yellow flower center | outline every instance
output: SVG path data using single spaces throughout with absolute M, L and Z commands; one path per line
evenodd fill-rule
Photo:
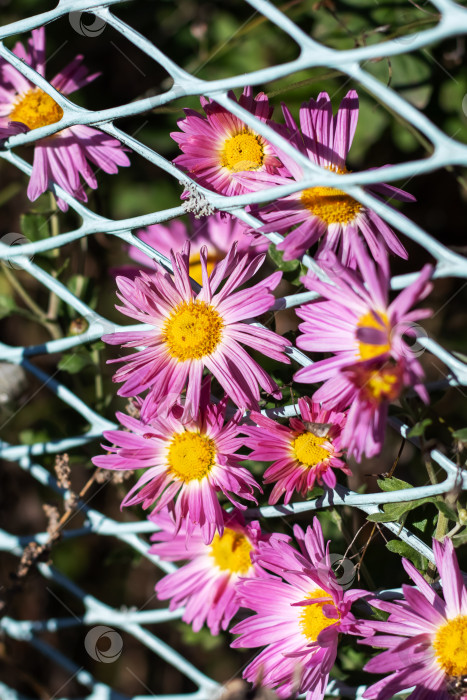
M 58 103 L 54 102 L 53 98 L 39 88 L 33 88 L 21 95 L 18 99 L 8 118 L 12 121 L 22 122 L 32 130 L 44 126 L 56 123 L 61 120 L 63 114 L 63 110 Z
M 313 467 L 327 459 L 330 455 L 329 451 L 320 445 L 322 445 L 329 440 L 325 437 L 318 437 L 310 432 L 305 432 L 292 441 L 292 446 L 296 459 L 303 465 L 309 467 Z
M 250 555 L 252 547 L 246 536 L 230 528 L 225 528 L 224 532 L 222 536 L 216 534 L 210 547 L 210 554 L 213 558 L 217 566 L 223 571 L 227 571 L 238 574 L 246 574 L 252 566 Z
M 326 605 L 332 605 L 335 607 L 331 598 L 327 592 L 321 589 L 317 589 L 306 596 L 306 599 L 310 599 L 326 597 L 327 601 L 310 604 L 302 607 L 301 610 L 299 624 L 305 637 L 311 642 L 316 641 L 320 632 L 324 629 L 340 620 L 340 614 L 337 619 L 333 618 L 329 618 L 324 614 L 322 609 Z
M 389 333 L 390 331 L 389 320 L 386 314 L 378 311 L 377 317 L 370 311 L 369 311 L 360 318 L 357 324 L 358 327 L 370 327 L 385 332 L 387 341 L 385 344 L 375 345 L 362 342 L 358 342 L 359 354 L 359 359 L 364 360 L 368 360 L 390 351 L 391 347 L 389 343 Z
M 221 161 L 221 166 L 226 168 L 233 172 L 258 170 L 264 164 L 264 150 L 260 136 L 252 132 L 245 128 L 242 132 L 226 140 L 220 155 Z
M 165 323 L 162 332 L 163 339 L 167 345 L 170 355 L 181 362 L 194 359 L 199 359 L 214 352 L 222 338 L 222 332 L 224 324 L 220 314 L 209 304 L 199 301 L 183 302 L 175 308 Z
M 367 395 L 370 400 L 375 400 L 379 403 L 383 400 L 387 400 L 392 401 L 399 397 L 402 383 L 400 374 L 395 367 L 383 367 L 383 368 L 369 372 L 364 385 L 364 389 Z
M 191 256 L 189 260 L 189 276 L 201 285 L 202 283 L 202 270 L 199 253 Z M 207 269 L 208 275 L 210 275 L 215 265 L 220 258 L 213 253 L 209 253 L 207 260 Z
M 356 216 L 362 207 L 361 203 L 351 197 L 343 191 L 337 189 L 326 187 L 315 187 L 303 190 L 301 194 L 301 203 L 315 216 L 328 225 L 336 223 L 345 224 L 354 220 Z
M 439 627 L 435 636 L 433 643 L 436 658 L 445 673 L 449 676 L 462 676 L 467 674 L 467 616 L 463 615 L 450 620 L 445 624 Z
M 334 188 L 326 187 L 315 187 L 303 190 L 301 194 L 301 201 L 303 205 L 322 221 L 329 225 L 335 223 L 347 224 L 350 221 L 354 220 L 363 205 L 351 197 L 343 191 Z M 345 168 L 338 168 L 335 166 L 330 166 L 326 168 L 339 174 L 347 174 L 349 171 Z
M 199 481 L 209 474 L 215 463 L 216 453 L 215 442 L 208 437 L 197 432 L 189 431 L 174 434 L 170 444 L 167 457 L 171 475 L 186 483 L 195 480 Z

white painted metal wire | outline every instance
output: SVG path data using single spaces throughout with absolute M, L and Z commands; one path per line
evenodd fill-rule
M 275 189 L 275 197 L 313 186 L 338 187 L 377 212 L 385 220 L 428 251 L 436 261 L 435 277 L 467 277 L 467 259 L 452 251 L 396 211 L 361 189 L 365 185 L 415 177 L 449 165 L 467 166 L 467 146 L 447 136 L 420 111 L 364 69 L 366 61 L 413 51 L 467 32 L 467 10 L 449 0 L 431 0 L 441 16 L 437 26 L 411 35 L 409 44 L 398 39 L 344 51 L 328 48 L 311 39 L 268 0 L 247 0 L 248 4 L 283 30 L 301 48 L 298 59 L 272 67 L 219 80 L 205 81 L 186 72 L 110 10 L 124 0 L 61 0 L 55 9 L 0 27 L 0 40 L 36 28 L 72 13 L 92 12 L 103 22 L 111 26 L 169 73 L 174 85 L 164 93 L 100 111 L 84 110 L 59 93 L 42 77 L 0 43 L 0 56 L 53 98 L 65 112 L 62 121 L 9 138 L 0 157 L 29 175 L 32 167 L 15 153 L 18 146 L 29 144 L 69 126 L 78 124 L 95 125 L 177 180 L 195 189 L 197 196 L 188 200 L 188 207 L 202 208 L 206 202 L 215 209 L 228 211 L 256 228 L 261 223 L 245 211 L 245 205 L 271 200 L 270 189 L 229 198 L 203 189 L 166 159 L 114 125 L 117 119 L 146 112 L 183 96 L 203 95 L 214 99 L 296 160 L 303 169 L 304 179 Z M 315 166 L 270 128 L 229 98 L 227 90 L 265 83 L 307 69 L 326 66 L 343 72 L 394 112 L 400 114 L 433 144 L 433 151 L 429 157 L 377 170 L 339 175 Z M 134 245 L 170 269 L 170 262 L 132 234 L 135 228 L 166 221 L 187 212 L 187 204 L 119 221 L 108 219 L 93 212 L 55 185 L 50 188 L 82 218 L 80 227 L 46 240 L 15 246 L 0 243 L 0 258 L 22 268 L 90 322 L 88 329 L 79 335 L 52 340 L 40 346 L 16 347 L 0 344 L 0 360 L 22 366 L 90 425 L 86 434 L 38 443 L 31 446 L 0 443 L 0 456 L 14 461 L 33 478 L 66 497 L 50 473 L 40 464 L 42 455 L 59 454 L 93 440 L 114 425 L 88 407 L 77 395 L 36 366 L 33 359 L 46 353 L 61 353 L 102 337 L 102 333 L 122 329 L 98 314 L 31 259 L 35 254 L 59 248 L 75 240 L 102 232 Z M 52 566 L 40 562 L 40 574 L 72 593 L 85 607 L 83 616 L 37 621 L 19 621 L 4 617 L 0 624 L 4 633 L 15 639 L 24 640 L 76 676 L 77 680 L 90 690 L 86 700 L 123 698 L 41 639 L 41 632 L 77 625 L 109 625 L 129 633 L 192 680 L 199 690 L 182 698 L 208 698 L 218 686 L 143 625 L 176 619 L 182 614 L 161 610 L 131 612 L 112 609 L 81 589 Z M 467 474 L 435 448 L 430 456 L 447 474 L 441 484 L 388 493 L 361 495 L 338 486 L 333 505 L 347 504 L 375 514 L 384 503 L 412 500 L 451 491 L 454 487 L 467 488 Z M 138 536 L 153 529 L 149 522 L 119 523 L 82 503 L 85 526 L 65 532 L 68 538 L 89 533 L 119 538 L 169 573 L 175 567 L 147 554 L 147 543 Z M 467 366 L 428 337 L 418 341 L 448 367 L 447 384 L 467 386 Z M 262 517 L 281 517 L 330 505 L 327 497 L 281 508 L 263 507 Z M 46 541 L 47 533 L 22 538 L 0 531 L 0 549 L 20 556 L 31 538 L 39 543 Z M 397 523 L 384 523 L 387 528 L 433 562 L 432 552 L 418 537 Z M 314 297 L 310 292 L 278 300 L 276 308 L 293 307 Z M 418 271 L 392 279 L 393 290 L 405 287 L 418 275 Z M 0 682 L 0 694 L 3 700 L 24 700 L 20 694 Z M 289 349 L 292 360 L 304 365 L 310 361 L 301 352 Z M 404 437 L 409 427 L 393 420 L 393 425 Z M 339 696 L 339 686 L 333 682 L 328 693 Z M 281 415 L 291 415 L 295 409 L 287 406 Z M 307 256 L 303 262 L 321 272 Z M 282 237 L 271 233 L 268 238 L 277 243 Z M 363 689 L 355 689 L 357 697 Z

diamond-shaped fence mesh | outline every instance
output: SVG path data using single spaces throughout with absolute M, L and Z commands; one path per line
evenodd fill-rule
M 262 224 L 244 209 L 248 205 L 272 200 L 271 189 L 232 197 L 221 196 L 199 186 L 172 163 L 115 125 L 117 119 L 150 111 L 183 96 L 203 96 L 212 98 L 294 159 L 303 168 L 304 180 L 275 188 L 274 196 L 282 196 L 313 186 L 337 187 L 377 212 L 386 221 L 421 246 L 436 260 L 434 278 L 467 276 L 467 260 L 443 245 L 428 233 L 362 188 L 366 185 L 416 177 L 445 166 L 467 166 L 467 146 L 447 136 L 419 110 L 364 69 L 369 60 L 400 55 L 467 32 L 467 10 L 448 0 L 431 0 L 439 15 L 437 26 L 410 35 L 410 41 L 396 39 L 348 50 L 334 50 L 313 40 L 267 0 L 248 0 L 248 4 L 287 34 L 301 48 L 298 58 L 289 62 L 219 80 L 206 81 L 189 74 L 110 10 L 124 1 L 61 0 L 55 9 L 0 27 L 1 39 L 37 28 L 69 14 L 70 22 L 79 25 L 83 11 L 93 13 L 96 19 L 87 32 L 109 24 L 170 74 L 174 83 L 167 92 L 99 111 L 90 111 L 74 104 L 0 42 L 0 56 L 56 101 L 64 111 L 62 121 L 11 137 L 0 152 L 0 157 L 29 175 L 32 167 L 14 152 L 20 146 L 32 143 L 72 125 L 95 125 L 187 187 L 192 193 L 184 205 L 118 221 L 99 216 L 56 185 L 49 188 L 78 214 L 82 222 L 78 228 L 44 240 L 18 245 L 0 242 L 0 258 L 14 268 L 26 271 L 89 322 L 83 333 L 50 341 L 38 346 L 14 347 L 0 343 L 0 361 L 21 365 L 89 424 L 87 433 L 30 445 L 0 444 L 0 454 L 5 460 L 14 461 L 34 479 L 66 498 L 67 494 L 40 462 L 42 455 L 62 453 L 94 440 L 114 424 L 88 407 L 82 399 L 35 364 L 35 358 L 45 354 L 59 354 L 100 338 L 105 332 L 130 328 L 113 324 L 85 304 L 50 273 L 33 262 L 34 255 L 59 248 L 84 237 L 104 232 L 138 248 L 170 270 L 170 261 L 132 233 L 142 226 L 163 222 L 190 211 L 201 214 L 211 210 L 227 211 L 256 228 Z M 230 98 L 227 91 L 247 85 L 258 85 L 314 67 L 337 68 L 417 129 L 432 144 L 432 152 L 426 158 L 374 170 L 337 175 L 310 162 L 276 132 Z M 178 619 L 182 613 L 167 610 L 127 611 L 110 608 L 46 563 L 37 564 L 41 574 L 81 601 L 85 611 L 83 615 L 31 621 L 2 618 L 0 628 L 13 639 L 25 641 L 75 676 L 88 691 L 87 700 L 124 698 L 108 685 L 96 681 L 91 674 L 41 638 L 42 633 L 80 625 L 96 629 L 96 635 L 109 634 L 107 625 L 129 634 L 192 680 L 199 690 L 189 695 L 164 697 L 210 698 L 219 686 L 176 651 L 143 626 Z M 379 512 L 381 504 L 414 500 L 467 487 L 467 474 L 437 449 L 431 450 L 430 458 L 445 471 L 446 478 L 439 484 L 380 494 L 360 494 L 338 486 L 331 503 L 328 497 L 278 508 L 270 506 L 261 509 L 262 518 L 287 517 L 331 505 L 350 505 L 369 513 Z M 83 527 L 66 530 L 66 538 L 79 537 L 87 533 L 115 537 L 138 551 L 167 573 L 176 567 L 148 554 L 148 545 L 139 535 L 155 530 L 151 522 L 119 523 L 81 502 L 79 508 L 86 518 Z M 467 365 L 429 338 L 420 337 L 418 343 L 437 357 L 447 366 L 446 386 L 467 386 Z M 27 543 L 47 541 L 47 532 L 22 538 L 0 530 L 0 549 L 21 556 Z M 394 522 L 383 525 L 432 562 L 433 552 L 414 533 Z M 278 299 L 274 308 L 291 308 L 315 297 L 309 292 Z M 417 272 L 392 278 L 392 289 L 402 289 L 417 278 Z M 0 682 L 0 694 L 3 700 L 19 700 L 25 697 Z M 304 366 L 312 361 L 292 347 L 288 350 L 293 363 Z M 392 418 L 392 427 L 405 437 L 409 427 Z M 330 695 L 339 696 L 342 690 L 334 680 L 328 689 Z M 302 262 L 320 274 L 324 274 L 307 255 Z M 278 411 L 281 416 L 295 415 L 295 405 Z M 267 235 L 274 244 L 283 239 L 277 233 Z M 364 689 L 354 689 L 354 696 L 360 697 Z

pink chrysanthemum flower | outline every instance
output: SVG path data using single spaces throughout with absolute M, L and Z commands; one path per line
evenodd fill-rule
M 254 450 L 248 458 L 263 461 L 275 461 L 264 473 L 264 484 L 275 483 L 269 499 L 269 504 L 275 504 L 284 493 L 284 503 L 288 504 L 295 490 L 304 497 L 316 484 L 324 484 L 333 489 L 336 485 L 335 469 L 340 469 L 347 474 L 352 474 L 341 459 L 341 435 L 345 420 L 345 414 L 322 409 L 318 403 L 314 403 L 306 396 L 297 401 L 302 419 L 290 418 L 290 428 L 256 412 L 252 412 L 249 417 L 258 425 L 242 427 L 248 436 L 244 444 Z
M 163 560 L 172 561 L 189 560 L 186 564 L 180 567 L 176 572 L 169 574 L 157 583 L 156 590 L 159 599 L 163 600 L 170 599 L 170 610 L 185 607 L 182 619 L 192 626 L 197 633 L 205 623 L 213 635 L 219 634 L 220 629 L 226 630 L 231 620 L 240 607 L 236 591 L 236 585 L 240 577 L 251 578 L 269 576 L 257 563 L 252 562 L 251 555 L 257 551 L 258 543 L 283 536 L 262 534 L 258 521 L 245 524 L 242 515 L 235 511 L 229 514 L 224 512 L 224 529 L 222 535 L 216 534 L 211 544 L 205 544 L 201 531 L 197 527 L 188 540 L 183 526 L 178 533 L 172 519 L 165 513 L 149 517 L 155 524 L 161 527 L 161 531 L 151 536 L 153 543 L 149 553 L 158 555 Z
M 153 327 L 148 331 L 116 333 L 102 338 L 108 343 L 145 348 L 118 361 L 126 364 L 115 373 L 114 382 L 124 382 L 118 393 L 124 396 L 135 396 L 150 388 L 142 408 L 143 420 L 149 419 L 163 398 L 172 397 L 174 402 L 186 386 L 185 416 L 196 416 L 198 410 L 202 376 L 205 367 L 214 375 L 228 396 L 238 407 L 258 409 L 259 386 L 280 399 L 281 393 L 276 384 L 257 362 L 248 355 L 240 343 L 247 345 L 280 362 L 290 362 L 283 352 L 290 342 L 272 331 L 241 321 L 261 315 L 273 306 L 274 298 L 271 292 L 281 280 L 281 272 L 276 272 L 251 287 L 238 291 L 239 287 L 253 276 L 264 261 L 265 254 L 257 255 L 251 261 L 247 254 L 237 255 L 235 243 L 224 259 L 217 264 L 209 277 L 207 271 L 207 251 L 204 246 L 200 251 L 203 285 L 199 293 L 193 292 L 189 280 L 190 245 L 187 241 L 181 253 L 171 253 L 174 275 L 170 275 L 161 269 L 151 276 L 143 273 L 133 281 L 120 277 L 116 279 L 124 306 L 117 307 L 122 313 Z M 225 282 L 219 292 L 219 286 L 225 278 Z
M 387 248 L 402 257 L 407 258 L 406 250 L 389 226 L 373 211 L 342 191 L 334 188 L 317 186 L 303 190 L 275 201 L 260 210 L 259 216 L 266 224 L 258 230 L 265 233 L 276 231 L 284 234 L 295 227 L 277 247 L 284 252 L 284 261 L 300 257 L 313 245 L 320 240 L 317 257 L 327 250 L 335 251 L 345 265 L 355 267 L 353 244 L 361 232 L 374 258 L 379 260 Z M 301 132 L 287 107 L 282 105 L 286 127 L 276 126 L 277 131 L 291 142 L 302 154 L 321 167 L 340 174 L 348 173 L 345 161 L 351 146 L 357 125 L 359 105 L 357 92 L 351 89 L 343 99 L 337 113 L 333 117 L 331 100 L 327 93 L 320 93 L 316 102 L 312 99 L 302 105 L 300 112 Z M 251 191 L 275 185 L 290 184 L 290 178 L 299 181 L 303 179 L 303 172 L 300 166 L 284 153 L 276 149 L 278 155 L 287 169 L 288 173 L 272 174 L 260 172 L 237 176 L 238 181 Z M 413 197 L 404 191 L 386 184 L 378 184 L 365 188 L 373 194 L 377 192 L 392 199 L 414 201 Z
M 359 460 L 364 450 L 369 457 L 377 454 L 381 448 L 389 403 L 397 399 L 405 387 L 413 387 L 424 401 L 428 398 L 422 383 L 423 369 L 402 336 L 417 335 L 414 322 L 431 315 L 430 309 L 409 310 L 415 303 L 427 296 L 431 289 L 428 279 L 432 272 L 432 266 L 426 265 L 415 282 L 406 288 L 389 304 L 388 297 L 390 279 L 387 258 L 383 256 L 377 267 L 359 242 L 354 249 L 361 276 L 355 271 L 343 267 L 330 252 L 327 265 L 323 263 L 323 268 L 331 278 L 332 284 L 324 283 L 310 274 L 301 279 L 308 289 L 318 292 L 324 299 L 301 306 L 296 313 L 305 321 L 298 327 L 303 334 L 297 338 L 297 347 L 312 352 L 333 352 L 334 356 L 317 362 L 298 371 L 295 376 L 296 381 L 307 383 L 325 381 L 323 385 L 313 396 L 314 400 L 322 403 L 325 408 L 343 409 L 351 405 L 342 436 L 342 444 Z
M 293 531 L 302 552 L 297 552 L 287 541 L 259 543 L 259 553 L 253 557 L 259 565 L 278 576 L 270 579 L 254 579 L 238 582 L 239 602 L 257 613 L 238 624 L 230 631 L 241 636 L 232 643 L 233 647 L 266 647 L 245 669 L 243 678 L 254 683 L 260 679 L 264 686 L 275 689 L 280 697 L 288 698 L 298 693 L 306 693 L 307 700 L 319 700 L 324 697 L 330 671 L 335 661 L 339 636 L 343 633 L 360 634 L 359 625 L 350 611 L 352 602 L 363 595 L 364 591 L 354 590 L 344 591 L 337 582 L 331 567 L 328 549 L 325 545 L 319 521 L 315 518 L 312 527 L 308 527 L 305 534 L 297 524 Z
M 97 180 L 89 162 L 107 173 L 116 174 L 119 166 L 128 166 L 130 162 L 120 143 L 106 134 L 88 126 L 76 125 L 67 128 L 34 144 L 34 154 L 33 167 L 27 191 L 29 199 L 33 201 L 48 189 L 50 179 L 80 201 L 87 201 L 86 193 L 80 181 L 80 175 L 90 188 L 97 189 Z M 0 125 L 5 127 L 8 122 L 20 122 L 30 130 L 59 122 L 63 115 L 63 110 L 51 97 L 28 80 L 17 70 L 1 58 L 0 63 Z M 50 81 L 52 86 L 63 94 L 68 95 L 94 80 L 99 74 L 90 75 L 82 64 L 83 56 L 79 55 Z M 34 29 L 26 49 L 19 41 L 12 51 L 40 74 L 45 77 L 45 28 Z M 68 205 L 58 198 L 57 203 L 62 211 L 67 211 Z
M 276 172 L 281 165 L 269 143 L 237 117 L 214 101 L 201 97 L 200 101 L 206 117 L 193 110 L 185 109 L 186 118 L 177 122 L 182 132 L 174 132 L 169 135 L 179 144 L 183 154 L 174 159 L 174 163 L 184 169 L 198 182 L 207 188 L 228 196 L 240 194 L 246 191 L 245 187 L 232 176 L 239 171 Z M 246 87 L 237 102 L 264 123 L 272 116 L 273 109 L 269 105 L 268 97 L 262 92 L 253 99 L 251 87 Z M 234 93 L 230 90 L 229 97 L 236 101 Z
M 139 238 L 167 257 L 170 257 L 170 249 L 180 250 L 186 241 L 190 239 L 191 247 L 191 253 L 189 263 L 189 274 L 197 283 L 202 284 L 202 271 L 200 259 L 200 251 L 202 246 L 207 246 L 207 270 L 210 275 L 215 265 L 227 254 L 233 243 L 237 242 L 237 249 L 239 253 L 248 253 L 251 257 L 268 249 L 269 241 L 262 236 L 255 240 L 252 236 L 245 234 L 245 227 L 234 217 L 227 217 L 217 213 L 199 220 L 190 215 L 190 224 L 188 228 L 179 218 L 172 221 L 166 226 L 159 224 L 154 224 L 137 233 Z M 129 256 L 141 266 L 153 268 L 152 262 L 145 253 L 134 246 L 129 247 Z
M 0 140 L 2 141 L 8 138 L 13 135 L 27 132 L 28 128 L 24 124 L 17 122 L 9 122 L 8 126 L 0 126 Z
M 167 412 L 165 410 L 146 423 L 118 412 L 117 417 L 127 431 L 105 431 L 104 436 L 112 445 L 103 447 L 109 454 L 93 457 L 93 464 L 106 469 L 125 470 L 145 469 L 143 473 L 121 503 L 123 507 L 141 503 L 144 509 L 154 505 L 154 512 L 158 512 L 166 506 L 173 514 L 178 529 L 184 521 L 188 536 L 199 524 L 204 542 L 210 544 L 217 530 L 221 535 L 224 527 L 223 514 L 217 495 L 220 491 L 237 508 L 245 508 L 237 499 L 242 498 L 256 502 L 252 494 L 255 488 L 261 489 L 247 469 L 238 465 L 242 457 L 235 454 L 243 443 L 238 425 L 242 415 L 241 410 L 224 426 L 226 399 L 217 404 L 210 404 L 210 381 L 205 381 L 201 394 L 200 409 L 197 417 L 183 424 L 180 419 L 184 410 L 179 404 Z
M 467 592 L 451 540 L 447 539 L 443 544 L 433 541 L 436 564 L 440 573 L 444 597 L 444 601 L 425 580 L 410 562 L 403 559 L 404 568 L 418 588 L 403 585 L 404 600 L 392 602 L 370 601 L 372 605 L 390 613 L 387 621 L 369 621 L 374 631 L 383 633 L 358 641 L 374 646 L 388 649 L 374 658 L 366 665 L 365 670 L 377 673 L 384 673 L 384 678 L 367 689 L 362 697 L 380 700 L 388 700 L 401 691 L 416 687 L 409 697 L 413 700 L 447 700 L 467 698 L 467 688 L 465 682 L 467 675 Z

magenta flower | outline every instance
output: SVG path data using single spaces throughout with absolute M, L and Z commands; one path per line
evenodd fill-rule
M 204 244 L 207 248 L 207 270 L 210 275 L 215 265 L 227 254 L 233 243 L 237 242 L 237 249 L 239 253 L 248 253 L 250 258 L 259 253 L 266 251 L 270 242 L 261 235 L 256 241 L 252 236 L 245 233 L 245 228 L 236 217 L 227 217 L 217 213 L 199 220 L 190 215 L 190 224 L 188 228 L 183 222 L 178 219 L 173 220 L 166 226 L 155 224 L 137 232 L 139 238 L 167 257 L 170 257 L 170 249 L 180 250 L 186 241 L 190 239 L 191 247 L 191 253 L 189 263 L 189 274 L 197 283 L 202 284 L 202 271 L 200 259 L 200 250 Z M 129 249 L 129 256 L 141 266 L 153 268 L 153 264 L 146 254 L 133 245 Z
M 193 110 L 185 109 L 186 118 L 177 122 L 182 132 L 174 132 L 169 135 L 179 144 L 183 154 L 174 159 L 174 163 L 182 168 L 204 187 L 228 196 L 240 194 L 246 191 L 245 187 L 232 176 L 239 171 L 276 172 L 281 165 L 269 143 L 237 117 L 214 101 L 201 97 L 200 101 L 206 117 Z M 265 123 L 271 117 L 273 110 L 269 105 L 268 97 L 262 92 L 253 99 L 251 87 L 245 88 L 237 103 Z M 229 97 L 236 100 L 234 93 L 230 90 Z
M 80 175 L 89 187 L 97 189 L 97 180 L 89 162 L 107 173 L 116 174 L 119 166 L 128 166 L 130 162 L 120 143 L 106 134 L 88 126 L 76 125 L 67 128 L 34 144 L 34 154 L 33 167 L 27 191 L 29 199 L 33 201 L 46 191 L 51 180 L 80 201 L 87 202 L 87 196 L 80 179 Z M 0 126 L 5 127 L 10 122 L 22 123 L 30 130 L 59 122 L 62 118 L 63 110 L 49 95 L 37 87 L 6 61 L 0 58 Z M 90 75 L 82 64 L 83 56 L 78 56 L 51 80 L 52 86 L 63 94 L 68 95 L 94 80 L 99 74 Z M 45 77 L 45 28 L 34 29 L 26 49 L 19 41 L 12 51 L 40 74 Z M 62 199 L 56 199 L 61 211 L 66 211 L 69 207 Z
M 364 451 L 370 458 L 381 450 L 389 402 L 396 400 L 405 387 L 413 387 L 424 401 L 428 398 L 423 383 L 423 369 L 403 337 L 416 334 L 415 322 L 430 315 L 430 309 L 410 310 L 415 303 L 427 296 L 431 289 L 428 279 L 432 273 L 432 266 L 426 265 L 416 280 L 389 303 L 388 296 L 390 279 L 387 258 L 382 257 L 377 267 L 359 242 L 354 249 L 361 277 L 354 271 L 343 267 L 332 254 L 328 253 L 328 263 L 322 265 L 333 283 L 322 282 L 310 274 L 301 279 L 308 289 L 318 292 L 324 299 L 301 306 L 296 313 L 305 321 L 298 327 L 303 334 L 297 338 L 297 347 L 312 352 L 333 352 L 334 356 L 317 362 L 298 371 L 295 376 L 296 381 L 307 383 L 325 381 L 323 385 L 313 396 L 314 400 L 322 403 L 325 408 L 341 410 L 350 406 L 346 424 L 342 436 L 342 445 L 359 460 Z
M 198 632 L 205 623 L 213 635 L 219 634 L 220 629 L 226 630 L 231 620 L 240 607 L 236 591 L 236 585 L 240 577 L 244 578 L 267 577 L 268 575 L 256 562 L 252 563 L 251 554 L 257 552 L 258 543 L 267 541 L 271 538 L 277 539 L 284 536 L 262 534 L 258 521 L 246 523 L 240 513 L 234 511 L 229 514 L 223 512 L 224 524 L 223 534 L 216 534 L 211 544 L 206 544 L 199 529 L 195 529 L 188 541 L 184 526 L 177 532 L 173 520 L 165 513 L 150 516 L 151 520 L 162 529 L 150 537 L 154 543 L 149 551 L 167 561 L 189 560 L 176 571 L 167 575 L 157 583 L 156 590 L 159 600 L 170 599 L 170 610 L 185 607 L 182 619 Z
M 3 141 L 10 137 L 10 136 L 15 135 L 21 133 L 26 133 L 29 129 L 24 124 L 17 122 L 9 122 L 7 126 L 0 126 L 0 140 Z
M 178 404 L 169 409 L 162 403 L 159 407 L 159 413 L 146 423 L 117 412 L 117 417 L 126 430 L 106 430 L 103 435 L 112 445 L 103 447 L 109 454 L 94 457 L 92 461 L 97 466 L 106 469 L 144 469 L 145 471 L 122 501 L 122 506 L 130 506 L 140 502 L 145 509 L 155 504 L 153 512 L 157 513 L 166 506 L 173 515 L 178 529 L 184 521 L 187 534 L 191 534 L 196 525 L 200 527 L 205 544 L 209 544 L 217 531 L 222 535 L 224 526 L 223 513 L 217 497 L 220 491 L 237 509 L 246 507 L 236 499 L 241 498 L 258 503 L 253 495 L 254 489 L 262 490 L 248 470 L 238 465 L 243 457 L 234 453 L 244 444 L 243 438 L 239 437 L 241 430 L 238 426 L 243 412 L 238 410 L 233 419 L 224 425 L 227 398 L 214 405 L 210 403 L 211 381 L 206 379 L 201 390 L 199 411 L 195 418 L 181 423 L 183 408 Z
M 205 367 L 214 375 L 228 396 L 238 407 L 258 409 L 259 386 L 280 399 L 281 393 L 276 384 L 254 359 L 248 355 L 240 343 L 247 345 L 278 361 L 290 363 L 283 350 L 290 344 L 286 339 L 271 331 L 242 321 L 256 317 L 270 309 L 275 300 L 272 291 L 281 280 L 281 272 L 276 272 L 251 287 L 239 291 L 235 291 L 255 274 L 263 262 L 266 254 L 257 255 L 251 261 L 247 254 L 237 255 L 235 243 L 224 259 L 217 264 L 209 277 L 207 271 L 207 251 L 204 246 L 200 251 L 203 285 L 199 294 L 192 291 L 189 280 L 190 245 L 187 241 L 181 253 L 171 253 L 174 273 L 173 277 L 160 268 L 151 276 L 143 272 L 133 281 L 118 276 L 119 296 L 125 306 L 116 307 L 126 315 L 152 326 L 151 330 L 117 333 L 102 337 L 107 343 L 144 348 L 125 358 L 113 361 L 126 363 L 114 376 L 114 382 L 124 382 L 118 393 L 124 396 L 135 396 L 150 388 L 150 392 L 143 402 L 142 415 L 144 420 L 150 419 L 161 400 L 169 398 L 174 403 L 186 385 L 185 417 L 196 416 L 199 404 L 202 375 Z M 225 278 L 225 282 L 219 292 L 218 287 Z
M 362 233 L 374 258 L 379 260 L 387 249 L 406 259 L 408 253 L 390 227 L 373 211 L 342 191 L 334 188 L 318 186 L 309 188 L 279 199 L 261 209 L 258 215 L 266 224 L 258 230 L 265 233 L 276 231 L 284 234 L 295 227 L 277 247 L 284 252 L 284 261 L 300 257 L 313 245 L 320 241 L 316 257 L 320 258 L 325 251 L 330 250 L 335 252 L 346 266 L 355 267 L 354 242 L 358 237 L 358 232 Z M 348 173 L 345 162 L 353 140 L 357 124 L 359 105 L 357 92 L 351 89 L 343 99 L 337 113 L 333 116 L 330 96 L 324 92 L 319 94 L 317 101 L 312 99 L 302 105 L 300 112 L 300 131 L 287 107 L 282 106 L 286 127 L 276 126 L 277 131 L 305 156 L 323 168 L 341 174 Z M 275 149 L 288 172 L 277 174 L 258 172 L 237 176 L 237 180 L 251 191 L 277 185 L 291 184 L 290 178 L 298 182 L 303 179 L 303 172 L 300 166 L 280 150 Z M 378 184 L 366 188 L 374 195 L 376 191 L 384 196 L 405 201 L 414 201 L 413 197 L 402 190 L 386 184 Z
M 362 697 L 380 700 L 387 700 L 403 690 L 416 687 L 409 697 L 413 700 L 449 700 L 467 697 L 465 682 L 467 674 L 467 592 L 451 540 L 447 539 L 443 544 L 433 540 L 435 559 L 441 578 L 444 600 L 432 588 L 409 561 L 403 559 L 403 567 L 418 587 L 403 585 L 404 601 L 387 602 L 372 600 L 371 604 L 391 614 L 387 621 L 369 621 L 368 625 L 383 635 L 370 636 L 359 642 L 388 649 L 375 657 L 366 665 L 365 670 L 377 673 L 384 673 L 384 678 L 368 688 Z
M 210 544 L 217 530 L 222 535 L 224 526 L 223 513 L 217 495 L 220 491 L 236 508 L 246 508 L 236 499 L 241 498 L 257 502 L 252 494 L 255 488 L 261 489 L 247 469 L 238 465 L 243 457 L 235 454 L 243 443 L 238 425 L 243 411 L 238 411 L 234 418 L 224 425 L 226 399 L 216 404 L 210 404 L 210 380 L 204 382 L 200 400 L 200 409 L 197 417 L 183 424 L 180 420 L 184 409 L 178 404 L 169 411 L 164 410 L 147 423 L 120 413 L 116 415 L 126 430 L 105 431 L 104 436 L 112 445 L 103 447 L 109 454 L 93 457 L 94 465 L 107 469 L 122 470 L 144 469 L 144 472 L 122 502 L 122 507 L 141 503 L 145 509 L 155 504 L 154 512 L 158 512 L 167 506 L 174 517 L 177 529 L 185 522 L 186 531 L 189 536 L 198 524 L 205 544 Z
M 340 469 L 347 474 L 352 474 L 341 459 L 341 434 L 345 421 L 345 414 L 321 409 L 319 405 L 306 397 L 299 399 L 298 404 L 302 420 L 295 418 L 290 418 L 290 427 L 285 426 L 259 413 L 253 412 L 249 416 L 257 426 L 243 426 L 242 431 L 249 436 L 245 441 L 245 445 L 253 449 L 248 458 L 263 461 L 275 461 L 264 473 L 264 483 L 275 483 L 269 499 L 269 504 L 275 504 L 284 493 L 284 503 L 288 504 L 295 490 L 304 497 L 316 484 L 324 484 L 332 489 L 336 486 L 336 477 L 333 469 Z
M 252 609 L 257 613 L 238 624 L 230 631 L 241 636 L 233 642 L 232 647 L 265 647 L 246 668 L 243 675 L 246 680 L 254 683 L 261 679 L 263 685 L 276 691 L 280 697 L 288 698 L 305 692 L 307 700 L 319 700 L 324 697 L 330 670 L 335 662 L 339 637 L 343 633 L 357 634 L 367 628 L 356 621 L 350 610 L 353 601 L 366 593 L 358 590 L 344 591 L 338 583 L 332 570 L 328 549 L 325 545 L 319 521 L 315 518 L 304 534 L 299 526 L 294 525 L 294 534 L 300 548 L 300 554 L 286 541 L 272 541 L 258 544 L 259 553 L 252 557 L 260 566 L 276 575 L 270 579 L 251 579 L 238 582 L 238 592 L 241 605 Z

